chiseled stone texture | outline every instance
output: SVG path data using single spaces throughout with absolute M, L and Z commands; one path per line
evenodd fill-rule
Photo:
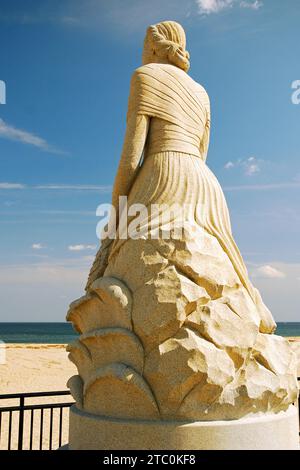
M 297 400 L 296 359 L 288 340 L 273 334 L 276 326 L 271 314 L 250 281 L 245 265 L 233 238 L 226 201 L 219 183 L 206 164 L 210 126 L 209 99 L 205 90 L 187 75 L 189 62 L 183 29 L 173 21 L 148 28 L 144 51 L 144 65 L 134 72 L 130 90 L 125 141 L 113 191 L 113 204 L 118 212 L 119 196 L 128 196 L 128 207 L 136 203 L 143 204 L 148 210 L 153 203 L 159 207 L 158 216 L 150 212 L 140 221 L 141 237 L 123 239 L 119 223 L 116 240 L 104 240 L 90 272 L 85 295 L 71 304 L 67 317 L 81 336 L 68 347 L 71 359 L 77 366 L 79 375 L 70 379 L 69 385 L 79 409 L 94 415 L 113 418 L 158 421 L 200 421 L 233 420 L 261 414 L 274 414 L 285 410 Z M 186 213 L 171 215 L 166 210 L 176 204 L 190 208 Z M 168 237 L 163 237 L 169 223 L 176 222 Z M 127 230 L 137 220 L 132 216 L 128 221 Z M 144 159 L 141 166 L 139 161 L 144 150 Z M 176 227 L 184 228 L 179 235 Z
M 164 257 L 160 240 L 128 240 L 126 244 L 130 253 L 136 245 L 136 273 L 133 261 L 128 272 L 128 286 L 119 280 L 127 277 L 122 261 L 124 244 L 117 258 L 108 266 L 104 276 L 93 283 L 85 297 L 72 304 L 68 316 L 81 334 L 78 340 L 68 347 L 70 358 L 77 366 L 82 385 L 76 380 L 71 388 L 82 410 L 103 416 L 160 420 L 208 420 L 235 419 L 259 413 L 271 413 L 285 410 L 297 398 L 296 358 L 287 340 L 276 335 L 260 333 L 257 311 L 246 290 L 237 280 L 233 284 L 230 261 L 220 264 L 218 284 L 215 289 L 210 288 L 212 282 L 202 269 L 202 276 L 190 276 L 184 269 L 180 270 L 175 248 L 172 261 Z M 164 245 L 171 243 L 176 247 L 176 240 L 164 241 Z

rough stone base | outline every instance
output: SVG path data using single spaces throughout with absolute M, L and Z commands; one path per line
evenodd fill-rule
M 299 449 L 299 433 L 298 411 L 295 406 L 291 406 L 287 411 L 273 414 L 230 421 L 199 422 L 189 423 L 175 422 L 135 421 L 105 418 L 85 413 L 72 406 L 70 414 L 69 450 L 256 450 Z

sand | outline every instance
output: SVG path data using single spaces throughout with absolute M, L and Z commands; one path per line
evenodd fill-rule
M 5 348 L 6 362 L 0 365 L 0 394 L 28 392 L 58 391 L 67 389 L 66 385 L 68 378 L 77 373 L 76 368 L 68 359 L 64 345 L 34 344 L 7 344 Z M 7 449 L 8 439 L 9 413 L 2 413 L 0 449 Z M 67 396 L 63 397 L 52 397 L 28 399 L 26 404 L 41 403 L 53 403 L 73 401 L 72 397 Z M 38 449 L 40 442 L 40 411 L 36 411 L 34 417 L 33 449 Z M 49 449 L 49 433 L 50 411 L 44 411 L 43 449 Z M 12 423 L 12 438 L 11 449 L 17 449 L 18 424 L 18 413 L 15 411 Z M 30 412 L 26 412 L 24 434 L 24 448 L 29 449 L 30 433 Z M 57 409 L 54 413 L 53 442 L 53 449 L 58 447 L 59 413 Z M 294 337 L 289 339 L 298 357 L 298 376 L 300 376 L 300 337 Z M 66 408 L 63 414 L 63 444 L 68 442 L 68 411 Z M 0 407 L 17 405 L 17 400 L 0 400 Z
M 66 383 L 70 376 L 76 374 L 76 367 L 68 360 L 68 356 L 65 345 L 35 344 L 6 344 L 6 364 L 0 365 L 0 394 L 8 393 L 27 392 L 34 392 L 58 390 L 67 390 Z

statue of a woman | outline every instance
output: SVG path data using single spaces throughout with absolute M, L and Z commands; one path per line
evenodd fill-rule
M 69 381 L 79 408 L 98 415 L 122 418 L 196 420 L 235 419 L 258 412 L 276 412 L 287 409 L 297 396 L 295 359 L 287 340 L 273 334 L 276 324 L 257 291 L 250 282 L 245 265 L 232 236 L 227 205 L 220 185 L 206 164 L 210 127 L 210 107 L 207 92 L 188 75 L 189 61 L 184 30 L 178 23 L 167 21 L 148 28 L 144 44 L 143 65 L 134 72 L 131 82 L 125 142 L 113 190 L 113 204 L 118 214 L 120 197 L 127 196 L 127 204 L 117 222 L 116 239 L 107 238 L 103 241 L 90 273 L 85 296 L 71 304 L 68 318 L 82 335 L 78 341 L 69 347 L 71 358 L 79 368 L 79 375 Z M 125 229 L 138 225 L 140 236 L 125 238 L 122 214 L 137 203 L 148 209 L 142 214 L 129 213 Z

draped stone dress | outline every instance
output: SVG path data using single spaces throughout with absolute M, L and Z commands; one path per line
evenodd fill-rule
M 234 419 L 254 413 L 279 411 L 286 408 L 296 399 L 297 389 L 294 357 L 287 340 L 272 334 L 276 326 L 271 314 L 250 282 L 246 268 L 232 235 L 227 205 L 219 183 L 206 164 L 210 125 L 210 107 L 207 92 L 183 71 L 169 64 L 148 64 L 136 70 L 132 78 L 127 119 L 146 119 L 148 132 L 141 163 L 128 193 L 128 208 L 138 203 L 147 208 L 146 212 L 130 215 L 125 226 L 120 223 L 116 239 L 107 247 L 100 248 L 90 274 L 86 296 L 71 305 L 68 318 L 85 338 L 90 335 L 103 351 L 89 367 L 86 359 L 83 363 L 81 346 L 71 347 L 71 357 L 77 365 L 84 385 L 79 401 L 87 411 L 111 416 L 159 419 Z M 107 328 L 129 332 L 140 345 L 135 354 L 122 351 L 122 339 L 102 345 L 103 331 L 111 338 Z M 133 239 L 122 235 L 133 226 L 138 226 L 139 235 Z M 118 396 L 118 405 L 102 395 L 108 391 L 111 396 Z M 138 123 L 129 139 L 139 140 Z M 120 399 L 120 383 L 126 384 Z M 176 232 L 175 227 L 184 227 L 183 232 Z M 118 378 L 118 386 L 108 378 Z M 129 404 L 134 399 L 134 412 Z M 121 177 L 127 178 L 123 168 Z M 140 365 L 135 361 L 140 354 Z M 128 379 L 130 369 L 133 379 Z M 124 363 L 129 369 L 123 370 Z

